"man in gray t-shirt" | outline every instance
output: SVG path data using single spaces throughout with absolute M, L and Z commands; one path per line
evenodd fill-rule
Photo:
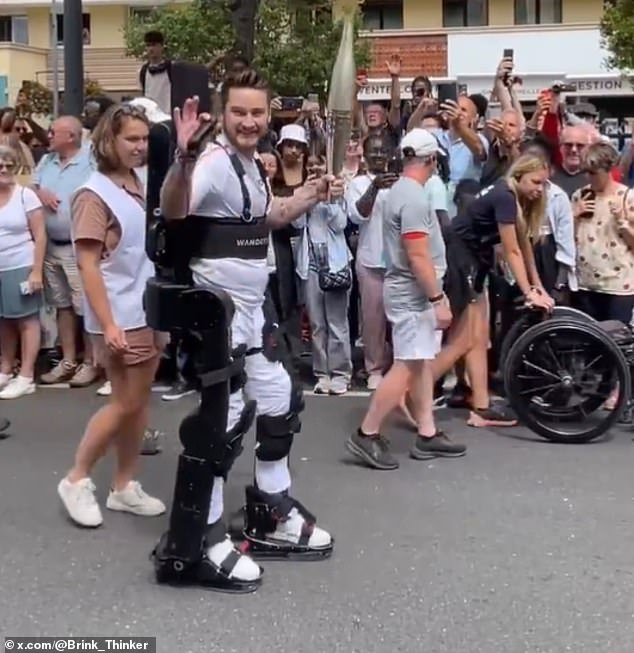
M 386 202 L 383 225 L 383 237 L 386 268 L 384 287 L 387 317 L 402 312 L 417 312 L 430 308 L 429 300 L 411 268 L 408 254 L 404 244 L 404 240 L 417 238 L 424 234 L 427 238 L 429 250 L 438 280 L 442 279 L 446 269 L 445 246 L 439 222 L 431 204 L 430 196 L 424 192 L 419 182 L 405 176 L 399 179 L 390 190 Z
M 436 170 L 436 157 L 439 147 L 435 137 L 424 129 L 413 129 L 402 139 L 400 146 L 403 162 L 403 175 L 391 188 L 387 197 L 383 217 L 383 240 L 386 269 L 384 284 L 384 303 L 387 317 L 391 324 L 394 364 L 374 393 L 369 409 L 359 429 L 345 443 L 351 453 L 370 466 L 379 469 L 397 469 L 398 461 L 390 454 L 388 442 L 379 434 L 382 424 L 408 390 L 414 406 L 418 433 L 410 453 L 413 458 L 424 460 L 440 456 L 455 457 L 465 455 L 466 447 L 452 442 L 436 427 L 433 414 L 433 361 L 440 348 L 441 330 L 447 328 L 452 320 L 448 302 L 442 290 L 442 279 L 446 267 L 444 243 L 439 224 L 424 185 Z

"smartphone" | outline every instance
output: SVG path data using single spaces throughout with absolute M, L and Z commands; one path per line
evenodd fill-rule
M 513 60 L 514 58 L 514 49 L 504 49 L 503 54 L 503 58 Z
M 304 101 L 304 97 L 281 97 L 281 111 L 297 111 L 301 110 Z
M 438 103 L 440 105 L 448 101 L 457 102 L 458 98 L 458 85 L 455 83 L 439 83 L 437 87 Z
M 500 102 L 489 102 L 487 109 L 486 116 L 486 120 L 496 120 L 501 118 L 502 114 L 502 108 Z
M 387 172 L 393 174 L 400 175 L 402 172 L 402 160 L 398 157 L 394 157 L 388 161 L 387 168 Z
M 468 93 L 468 85 L 466 84 L 459 84 L 458 87 L 458 95 L 461 96 L 466 96 Z
M 20 291 L 22 295 L 30 295 L 31 293 L 31 289 L 28 281 L 24 281 L 20 283 Z
M 594 201 L 596 198 L 596 193 L 590 188 L 586 188 L 581 191 L 580 196 L 582 200 L 587 201 Z M 592 218 L 595 213 L 588 211 L 579 215 L 580 218 Z

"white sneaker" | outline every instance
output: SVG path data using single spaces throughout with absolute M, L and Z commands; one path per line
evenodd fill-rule
M 331 379 L 330 386 L 330 395 L 342 395 L 346 393 L 349 389 L 349 382 L 347 378 L 342 376 L 336 376 Z
M 9 383 L 12 380 L 13 376 L 12 374 L 8 374 L 0 373 L 0 390 L 4 389 Z
M 8 382 L 4 389 L 0 393 L 0 399 L 15 399 L 35 392 L 36 386 L 33 379 L 21 376 L 16 376 Z
M 137 481 L 130 481 L 126 487 L 122 490 L 118 491 L 111 490 L 107 499 L 106 507 L 111 510 L 129 512 L 136 515 L 145 516 L 157 516 L 162 514 L 166 511 L 166 507 L 159 499 L 151 497 L 145 492 Z
M 330 379 L 327 377 L 320 377 L 317 382 L 313 389 L 313 393 L 319 395 L 328 395 L 330 392 Z
M 291 511 L 287 520 L 278 522 L 276 530 L 266 537 L 269 539 L 287 542 L 298 543 L 301 536 L 305 519 L 295 507 Z M 315 525 L 307 544 L 309 547 L 320 548 L 329 546 L 332 541 L 331 535 L 326 531 L 316 526 Z
M 67 478 L 63 478 L 58 485 L 58 493 L 71 519 L 78 524 L 85 527 L 96 527 L 101 525 L 103 521 L 101 512 L 94 495 L 95 487 L 90 478 L 85 478 L 75 483 L 71 483 Z
M 371 391 L 375 391 L 378 387 L 382 380 L 382 375 L 378 374 L 371 374 L 367 380 L 367 388 Z
M 96 394 L 100 396 L 110 396 L 112 393 L 112 389 L 111 382 L 107 380 L 104 384 L 97 389 Z

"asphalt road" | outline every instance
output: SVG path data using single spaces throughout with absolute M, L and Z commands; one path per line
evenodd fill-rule
M 196 590 L 176 590 L 155 585 L 147 555 L 166 525 L 166 517 L 146 519 L 105 511 L 105 525 L 95 532 L 76 529 L 64 517 L 54 488 L 68 466 L 86 419 L 101 402 L 92 391 L 42 389 L 32 397 L 0 403 L 0 413 L 13 420 L 12 437 L 0 443 L 0 636 L 154 636 L 160 652 L 394 653 L 631 653 L 634 648 L 634 446 L 630 432 L 615 431 L 611 440 L 584 446 L 559 446 L 532 439 L 520 430 L 503 433 L 467 429 L 460 414 L 442 416 L 447 431 L 470 445 L 467 458 L 422 464 L 406 457 L 411 435 L 395 424 L 389 431 L 403 464 L 397 472 L 375 472 L 353 464 L 342 446 L 368 401 L 363 397 L 309 398 L 303 434 L 297 438 L 293 461 L 296 494 L 336 536 L 336 554 L 327 562 L 266 564 L 264 585 L 255 595 L 231 596 Z M 144 459 L 141 480 L 146 488 L 170 503 L 178 444 L 174 435 L 161 455 Z M 172 434 L 192 400 L 163 404 L 155 399 L 153 422 Z M 227 506 L 238 509 L 253 461 L 245 451 L 232 476 Z M 111 464 L 104 461 L 95 475 L 101 501 L 105 501 Z

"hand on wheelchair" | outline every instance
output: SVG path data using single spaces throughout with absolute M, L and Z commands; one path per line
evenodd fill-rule
M 548 312 L 551 312 L 555 305 L 555 301 L 542 287 L 532 286 L 528 293 L 526 294 L 524 303 L 527 308 L 542 309 Z

